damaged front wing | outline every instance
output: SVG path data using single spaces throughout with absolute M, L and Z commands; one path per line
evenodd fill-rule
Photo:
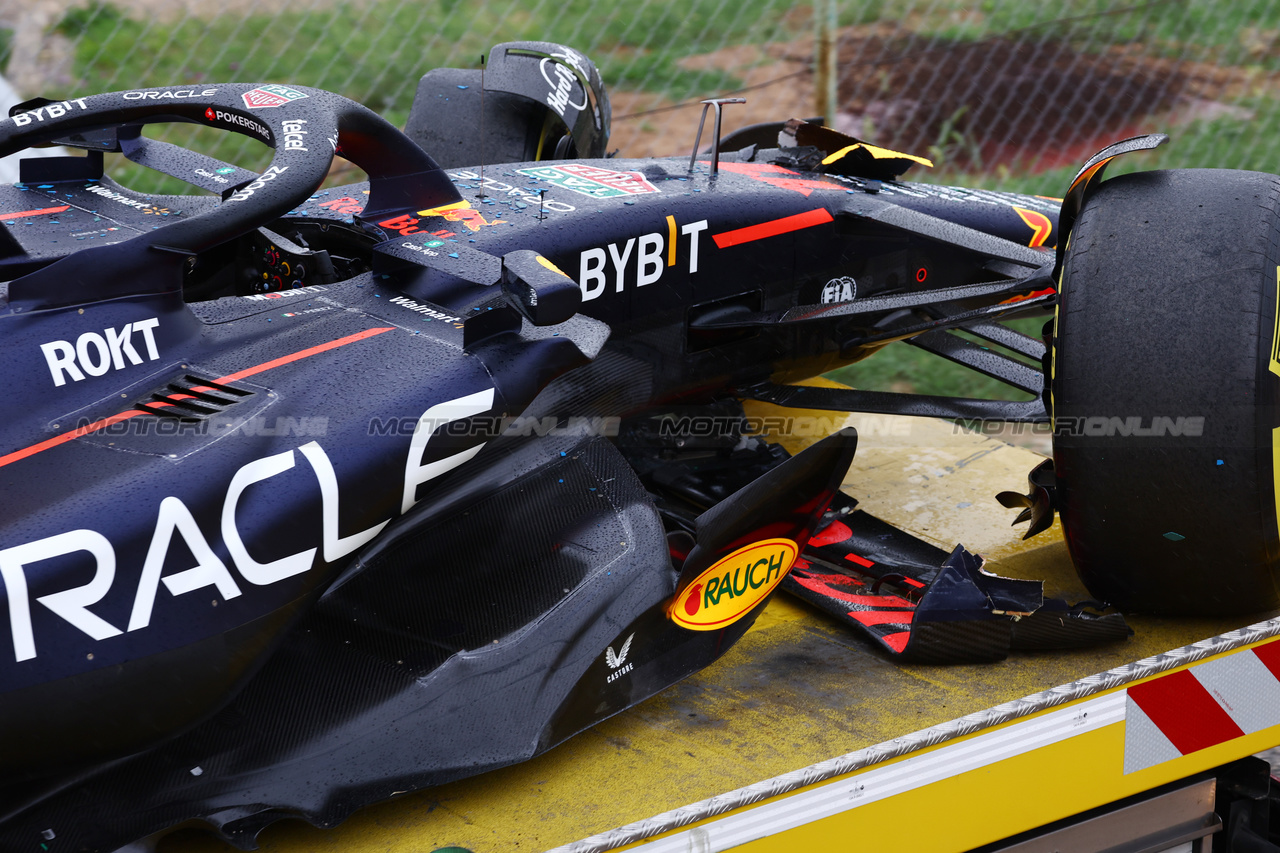
M 840 493 L 832 503 L 828 523 L 815 534 L 782 587 L 868 637 L 894 659 L 915 663 L 971 663 L 1002 660 L 1012 651 L 1079 648 L 1127 639 L 1133 633 L 1120 613 L 1100 613 L 1106 606 L 1093 600 L 1074 604 L 1043 596 L 1043 582 L 1000 577 L 982 570 L 983 559 L 958 545 L 950 554 L 857 509 L 853 499 Z

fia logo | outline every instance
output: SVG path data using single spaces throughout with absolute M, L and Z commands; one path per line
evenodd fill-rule
M 821 294 L 821 300 L 823 304 L 827 304 L 852 301 L 857 297 L 857 285 L 855 279 L 850 276 L 843 276 L 838 278 L 830 280 L 824 287 Z
M 615 679 L 632 670 L 633 664 L 625 663 L 630 647 L 635 636 L 633 632 L 623 643 L 619 652 L 615 653 L 612 646 L 607 647 L 605 660 L 610 669 L 614 670 L 607 678 L 607 683 L 612 683 Z

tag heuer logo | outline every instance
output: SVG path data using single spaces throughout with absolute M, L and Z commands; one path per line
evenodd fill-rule
M 242 94 L 242 98 L 246 106 L 250 108 L 270 108 L 279 107 L 290 102 L 309 97 L 304 93 L 280 84 L 266 84 Z
M 545 180 L 554 185 L 580 194 L 596 198 L 611 198 L 660 192 L 641 172 L 619 172 L 581 164 L 564 164 L 517 170 L 522 174 Z

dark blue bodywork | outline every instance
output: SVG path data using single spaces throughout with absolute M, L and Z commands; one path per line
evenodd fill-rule
M 918 309 L 934 305 L 933 328 L 956 316 L 993 317 L 1043 301 L 1035 275 L 1051 257 L 1057 205 L 1044 199 L 899 183 L 881 167 L 809 170 L 752 146 L 709 159 L 559 160 L 446 169 L 375 115 L 332 94 L 296 87 L 219 84 L 34 103 L 0 124 L 0 154 L 54 139 L 89 148 L 89 156 L 28 162 L 22 185 L 0 188 L 4 284 L 0 328 L 9 399 L 0 439 L 0 838 L 11 846 L 56 823 L 59 849 L 110 850 L 196 817 L 245 845 L 272 819 L 295 814 L 324 825 L 391 791 L 430 785 L 530 757 L 717 659 L 751 623 L 762 604 L 720 631 L 686 631 L 665 615 L 673 596 L 719 557 L 766 535 L 806 541 L 847 467 L 855 439 L 846 431 L 771 469 L 683 529 L 633 469 L 624 425 L 651 412 L 771 393 L 921 331 Z M 143 137 L 142 123 L 183 120 L 245 133 L 275 148 L 273 164 L 260 175 Z M 101 175 L 102 151 L 115 152 L 193 182 L 211 195 L 145 197 Z M 369 183 L 317 189 L 335 152 L 364 167 Z M 93 794 L 69 796 L 69 778 Z M 614 665 L 627 642 L 631 668 Z

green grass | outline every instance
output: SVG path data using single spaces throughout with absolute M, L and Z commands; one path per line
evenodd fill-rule
M 1025 400 L 1030 397 L 1009 386 L 940 357 L 904 343 L 892 343 L 868 358 L 826 374 L 829 378 L 862 390 L 911 392 L 923 394 L 972 397 L 988 399 Z M 1047 317 L 1026 317 L 1009 320 L 1005 324 L 1021 332 L 1038 338 Z
M 661 92 L 675 101 L 730 90 L 742 83 L 730 73 L 682 68 L 684 59 L 728 46 L 782 42 L 809 34 L 813 27 L 806 7 L 788 0 L 737 3 L 732 0 L 648 0 L 622 8 L 592 0 L 427 0 L 415 3 L 391 0 L 308 11 L 160 21 L 129 18 L 108 1 L 68 10 L 58 29 L 75 40 L 80 87 L 116 88 L 234 80 L 291 82 L 339 91 L 396 120 L 404 118 L 418 75 L 436 66 L 473 67 L 495 42 L 525 39 L 549 40 L 572 45 L 596 60 L 611 88 Z M 978 40 L 1010 33 L 1089 39 L 1093 48 L 1139 40 L 1182 54 L 1190 51 L 1218 64 L 1280 68 L 1280 51 L 1265 49 L 1280 27 L 1280 6 L 1258 0 L 1234 5 L 1195 0 L 1120 3 L 1087 0 L 1066 6 L 1041 0 L 1016 3 L 943 0 L 925 6 L 916 0 L 876 0 L 839 5 L 841 26 L 910 18 L 921 36 Z
M 222 16 L 165 23 L 128 18 L 108 2 L 69 11 L 58 28 L 77 40 L 76 61 L 82 73 L 92 68 L 92 79 L 130 86 L 231 80 L 293 82 L 339 92 L 382 112 L 404 113 L 419 75 L 434 67 L 475 67 L 494 43 L 515 40 L 546 40 L 569 44 L 593 57 L 612 87 L 669 93 L 718 91 L 742 83 L 726 73 L 689 71 L 680 67 L 681 59 L 706 51 L 708 43 L 735 45 L 784 40 L 799 34 L 784 19 L 790 0 L 767 0 L 740 5 L 724 0 L 640 3 L 601 26 L 601 5 L 593 0 L 496 0 L 483 4 L 483 15 L 475 4 L 442 0 L 416 3 L 383 0 L 359 5 L 342 4 L 306 14 L 286 11 L 278 15 Z
M 394 124 L 404 125 L 419 77 L 433 67 L 476 68 L 493 44 L 515 40 L 546 40 L 572 45 L 597 61 L 610 88 L 657 92 L 678 101 L 742 87 L 742 79 L 721 70 L 692 70 L 681 67 L 681 60 L 708 50 L 708 43 L 734 45 L 785 41 L 799 34 L 786 14 L 791 0 L 766 0 L 739 5 L 729 0 L 690 0 L 642 3 L 601 26 L 601 5 L 593 0 L 495 0 L 482 5 L 445 0 L 411 3 L 388 0 L 359 5 L 345 4 L 307 13 L 285 12 L 275 15 L 225 16 L 164 22 L 131 18 L 108 2 L 97 2 L 68 12 L 57 29 L 74 40 L 76 68 L 81 79 L 74 94 L 149 86 L 237 81 L 267 81 L 296 83 L 337 92 L 372 107 Z M 209 155 L 251 167 L 253 143 L 229 133 L 217 140 L 202 140 Z M 112 175 L 144 192 L 184 192 L 185 186 L 126 164 Z M 191 144 L 190 128 L 178 128 L 154 134 L 180 144 Z M 803 17 L 795 22 L 804 31 L 809 25 Z
M 592 0 L 428 0 L 416 3 L 387 0 L 358 5 L 340 4 L 315 11 L 159 21 L 130 18 L 106 1 L 68 10 L 58 29 L 75 40 L 78 82 L 66 95 L 121 88 L 234 80 L 292 82 L 336 91 L 370 106 L 398 125 L 404 122 L 418 77 L 433 66 L 475 67 L 494 42 L 540 38 L 574 45 L 596 60 L 611 89 L 661 93 L 674 102 L 739 89 L 743 80 L 722 70 L 687 68 L 685 59 L 731 45 L 778 43 L 806 35 L 812 27 L 808 9 L 789 0 L 766 0 L 745 4 L 724 0 L 647 0 L 622 9 Z M 839 4 L 840 26 L 910 19 L 922 37 L 980 39 L 1012 33 L 1041 37 L 1071 38 L 1091 50 L 1136 39 L 1174 55 L 1189 51 L 1204 62 L 1269 69 L 1280 66 L 1280 51 L 1267 48 L 1280 30 L 1280 6 L 1255 0 L 1224 5 L 1204 0 L 1162 0 L 1122 3 L 1087 0 L 1067 6 L 1042 0 L 1017 3 L 943 0 L 924 6 L 916 0 L 874 0 Z M 1032 177 L 1002 173 L 997 165 L 989 175 L 971 176 L 943 170 L 929 180 L 1060 195 L 1072 170 Z M 240 163 L 254 144 L 229 135 L 207 153 Z M 148 192 L 180 192 L 174 183 L 128 169 L 120 176 Z M 1215 141 L 1193 131 L 1178 147 L 1197 151 L 1188 161 L 1207 162 L 1203 149 Z M 1250 135 L 1250 128 L 1220 125 L 1226 139 Z M 1274 149 L 1273 138 L 1252 134 L 1252 140 Z M 180 143 L 192 138 L 179 131 L 166 138 Z M 964 140 L 939 140 L 940 149 Z

